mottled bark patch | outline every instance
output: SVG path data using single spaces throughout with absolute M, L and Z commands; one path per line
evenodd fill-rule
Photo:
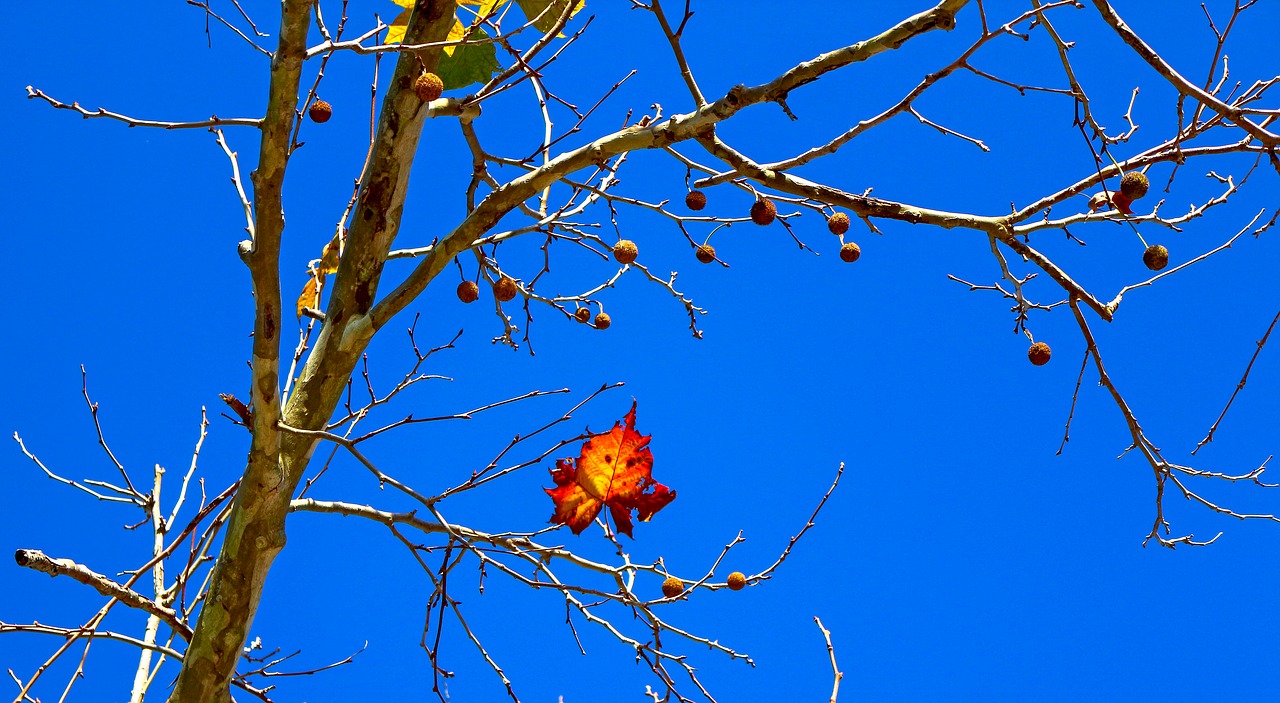
M 366 314 L 372 306 L 373 293 L 372 289 L 373 285 L 372 281 L 365 279 L 357 286 L 353 293 L 353 300 L 355 304 L 357 314 Z

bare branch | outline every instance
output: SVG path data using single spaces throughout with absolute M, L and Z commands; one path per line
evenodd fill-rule
M 831 663 L 834 677 L 834 681 L 832 693 L 828 703 L 837 703 L 839 689 L 840 683 L 843 677 L 843 673 L 839 669 L 836 660 L 834 648 L 831 639 L 831 632 L 824 627 L 819 618 L 815 615 L 814 619 L 815 623 L 822 633 L 824 638 Z
M 21 549 L 16 552 L 15 558 L 18 565 L 54 576 L 63 575 L 93 588 L 101 594 L 118 600 L 125 605 L 159 617 L 164 623 L 185 639 L 190 639 L 193 631 L 186 623 L 181 621 L 172 609 L 158 604 L 154 601 L 93 571 L 87 567 L 67 559 L 57 559 L 49 557 L 38 550 Z
M 76 112 L 86 119 L 95 118 L 105 118 L 123 122 L 130 127 L 149 127 L 171 130 L 182 129 L 215 128 L 230 126 L 239 126 L 262 127 L 263 120 L 255 118 L 219 118 L 215 115 L 206 120 L 177 122 L 140 119 L 109 111 L 100 107 L 95 110 L 86 109 L 75 102 L 69 104 L 61 102 L 28 85 L 26 88 L 28 99 L 42 99 L 55 109 L 70 110 Z

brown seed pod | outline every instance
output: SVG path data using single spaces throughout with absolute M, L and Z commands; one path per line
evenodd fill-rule
M 503 276 L 493 285 L 494 295 L 496 299 L 502 302 L 507 302 L 515 298 L 517 291 L 517 286 L 514 280 L 508 277 Z
M 430 102 L 439 98 L 443 94 L 444 86 L 442 79 L 436 74 L 429 72 L 425 72 L 416 79 L 414 86 L 414 90 L 419 99 L 425 102 Z
M 457 296 L 460 301 L 468 304 L 476 301 L 479 297 L 479 286 L 473 281 L 464 281 L 458 285 L 456 290 Z
M 1048 344 L 1043 342 L 1035 342 L 1030 347 L 1028 351 L 1028 358 L 1033 365 L 1039 366 L 1043 366 L 1050 360 L 1051 354 L 1051 350 Z
M 750 212 L 751 220 L 758 225 L 765 226 L 769 225 L 775 220 L 777 212 L 776 205 L 771 201 L 766 199 L 757 200 L 751 207 Z
M 827 219 L 827 225 L 830 232 L 836 235 L 842 235 L 848 231 L 850 226 L 850 220 L 848 214 L 841 212 L 837 212 Z
M 846 242 L 840 249 L 839 255 L 842 261 L 850 263 L 857 261 L 860 256 L 860 248 L 855 242 Z
M 333 110 L 331 105 L 327 102 L 323 100 L 317 100 L 309 106 L 308 114 L 311 120 L 316 123 L 322 123 L 326 122 L 331 118 Z
M 613 246 L 612 252 L 616 261 L 621 264 L 629 264 L 634 262 L 638 255 L 638 248 L 633 240 L 622 239 Z
M 707 198 L 705 193 L 700 190 L 693 190 L 686 195 L 685 201 L 686 205 L 690 210 L 698 211 L 703 210 L 707 203 Z
M 695 256 L 699 262 L 706 264 L 712 263 L 716 257 L 715 249 L 711 245 L 705 244 L 697 247 L 695 252 Z
M 1122 178 L 1119 191 L 1131 200 L 1136 200 L 1145 196 L 1149 189 L 1149 181 L 1145 174 L 1134 171 L 1126 173 Z
M 736 591 L 742 590 L 746 585 L 746 576 L 741 572 L 732 572 L 727 579 L 727 584 L 730 589 Z
M 679 579 L 672 576 L 663 581 L 661 588 L 664 597 L 671 598 L 680 594 L 684 589 L 684 583 Z
M 596 314 L 594 320 L 594 324 L 597 329 L 607 329 L 611 324 L 611 319 L 609 315 L 603 312 Z
M 1166 247 L 1162 245 L 1151 245 L 1144 251 L 1143 258 L 1144 264 L 1151 270 L 1157 271 L 1161 270 L 1167 266 L 1169 261 L 1169 253 Z
M 579 323 L 587 323 L 591 318 L 590 308 L 582 307 L 575 310 L 574 317 Z

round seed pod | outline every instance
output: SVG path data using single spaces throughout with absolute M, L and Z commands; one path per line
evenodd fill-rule
M 777 212 L 776 205 L 771 201 L 766 199 L 756 200 L 751 207 L 750 212 L 750 217 L 752 221 L 758 225 L 765 226 L 769 225 L 775 220 Z
M 1149 189 L 1149 181 L 1144 173 L 1133 171 L 1125 174 L 1122 178 L 1120 188 L 1120 192 L 1131 200 L 1136 200 L 1145 196 Z
M 612 252 L 616 261 L 621 264 L 630 264 L 634 262 L 638 255 L 638 248 L 633 240 L 622 239 L 613 246 Z
M 837 212 L 827 219 L 828 228 L 831 233 L 837 235 L 843 235 L 849 230 L 850 224 L 850 220 L 848 214 L 841 212 Z
M 1143 258 L 1144 264 L 1150 269 L 1156 271 L 1161 270 L 1167 266 L 1169 261 L 1169 253 L 1166 247 L 1162 245 L 1151 245 L 1144 251 Z
M 442 79 L 434 73 L 429 72 L 425 72 L 416 79 L 414 86 L 414 90 L 419 99 L 425 102 L 430 102 L 439 98 L 443 94 L 444 86 Z
M 860 256 L 860 248 L 855 242 L 848 242 L 841 246 L 839 254 L 842 261 L 849 263 L 857 261 Z
M 1050 360 L 1051 354 L 1051 350 L 1048 344 L 1043 342 L 1035 342 L 1030 347 L 1028 351 L 1028 358 L 1033 365 L 1039 366 L 1043 366 Z
M 308 110 L 308 114 L 311 120 L 316 123 L 323 123 L 328 121 L 331 117 L 333 113 L 332 106 L 327 102 L 323 100 L 317 100 L 311 104 Z
M 517 286 L 514 280 L 508 277 L 504 276 L 493 285 L 494 294 L 495 298 L 502 302 L 507 302 L 515 298 L 517 291 Z

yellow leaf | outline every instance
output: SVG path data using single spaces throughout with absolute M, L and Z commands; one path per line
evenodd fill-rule
M 318 277 L 314 275 L 309 277 L 296 304 L 296 312 L 299 322 L 303 314 L 304 308 L 308 308 L 318 309 L 320 301 L 320 293 Z
M 335 237 L 326 244 L 322 251 L 319 275 L 321 278 L 325 275 L 335 273 L 338 268 L 341 251 L 341 240 L 336 234 Z
M 406 9 L 397 16 L 390 25 L 385 39 L 385 43 L 390 44 L 400 43 L 404 38 L 409 18 L 412 11 L 411 9 Z M 411 4 L 412 0 L 403 0 Z M 394 1 L 401 2 L 399 0 Z
M 447 41 L 452 42 L 460 41 L 466 33 L 466 28 L 455 15 L 455 21 L 448 34 Z M 452 45 L 443 47 L 446 55 L 452 56 L 457 47 Z
M 476 7 L 474 11 L 469 10 L 465 13 L 470 21 L 465 25 L 456 13 L 454 24 L 451 28 L 448 37 L 448 41 L 453 42 L 461 41 L 466 34 L 471 21 L 488 16 L 496 8 L 511 0 L 458 0 L 458 5 Z M 415 0 L 391 0 L 396 4 L 407 9 L 402 12 L 390 23 L 385 43 L 390 44 L 401 43 L 405 35 L 410 14 L 412 10 Z M 447 46 L 443 49 L 447 55 L 451 56 L 457 47 L 453 46 Z

